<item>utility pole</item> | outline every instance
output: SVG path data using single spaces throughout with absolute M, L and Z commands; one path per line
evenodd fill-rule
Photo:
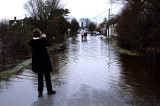
M 108 19 L 108 23 L 110 19 L 110 10 L 109 8 Z M 107 36 L 109 39 L 109 25 L 107 26 L 108 32 Z
M 96 29 L 97 27 L 97 18 L 93 18 L 96 19 Z

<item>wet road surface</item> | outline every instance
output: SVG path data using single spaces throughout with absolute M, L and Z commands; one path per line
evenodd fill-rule
M 53 88 L 58 92 L 54 95 L 47 95 L 46 87 L 44 85 L 44 96 L 38 99 L 37 84 L 37 75 L 31 71 L 30 66 L 24 69 L 18 74 L 14 76 L 7 81 L 0 82 L 0 106 L 160 106 L 160 78 L 156 75 L 145 73 L 146 67 L 143 65 L 145 61 L 140 57 L 124 55 L 118 53 L 107 43 L 100 39 L 99 36 L 92 36 L 88 35 L 86 40 L 82 41 L 80 35 L 76 36 L 78 37 L 69 38 L 64 46 L 62 50 L 58 50 L 50 53 L 50 55 L 53 67 L 53 71 L 51 75 Z

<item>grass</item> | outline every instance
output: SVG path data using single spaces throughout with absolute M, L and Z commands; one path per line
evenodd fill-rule
M 48 52 L 50 52 L 54 50 L 58 50 L 62 48 L 61 47 L 66 43 L 64 41 L 63 43 L 57 44 L 53 46 L 52 45 L 49 49 L 48 47 Z
M 141 56 L 143 54 L 140 54 L 140 53 L 127 50 L 120 47 L 114 46 L 116 45 L 112 45 L 113 38 L 112 40 L 111 38 L 109 39 L 104 40 L 108 43 L 109 42 L 111 42 L 111 44 L 109 44 L 113 49 L 114 47 L 114 50 L 120 53 L 134 56 Z
M 31 64 L 31 58 L 30 58 L 26 60 L 21 63 L 17 64 L 16 66 L 11 69 L 6 70 L 2 72 L 0 72 L 0 81 L 5 80 L 6 80 L 13 75 L 17 73 L 25 67 Z M 54 50 L 58 50 L 62 48 L 61 47 L 66 43 L 62 43 L 54 45 L 49 48 L 48 47 L 48 52 L 50 52 Z
M 119 47 L 112 46 L 116 51 L 122 53 L 122 54 L 126 54 L 136 56 L 140 56 L 142 54 L 138 54 L 140 53 L 130 51 Z
M 14 74 L 16 74 L 18 71 L 27 66 L 30 64 L 31 64 L 31 59 L 30 59 L 23 61 L 23 62 L 18 64 L 17 66 L 12 68 L 13 69 L 9 69 L 0 73 L 0 81 L 8 79 L 8 78 Z

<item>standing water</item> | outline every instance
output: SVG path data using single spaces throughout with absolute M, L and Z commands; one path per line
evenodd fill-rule
M 22 106 L 78 106 L 130 106 L 134 105 L 143 106 L 160 106 L 160 79 L 158 75 L 150 74 L 146 72 L 145 61 L 143 57 L 132 56 L 121 54 L 115 51 L 110 45 L 99 38 L 99 36 L 92 36 L 88 35 L 86 40 L 81 41 L 81 36 L 77 34 L 77 37 L 69 38 L 66 44 L 62 47 L 63 49 L 51 52 L 50 55 L 52 62 L 53 66 L 52 79 L 52 83 L 57 92 L 55 95 L 49 96 L 46 95 L 46 87 L 44 87 L 44 96 L 41 98 L 37 98 L 37 81 L 36 79 L 37 75 L 32 72 L 29 68 L 23 70 L 23 72 L 13 77 L 7 82 L 2 82 L 0 86 L 0 105 L 6 106 L 6 105 L 10 106 L 10 104 L 13 106 L 21 105 Z

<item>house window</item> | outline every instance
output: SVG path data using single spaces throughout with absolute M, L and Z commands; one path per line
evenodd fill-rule
M 113 23 L 113 28 L 115 28 L 115 25 Z

